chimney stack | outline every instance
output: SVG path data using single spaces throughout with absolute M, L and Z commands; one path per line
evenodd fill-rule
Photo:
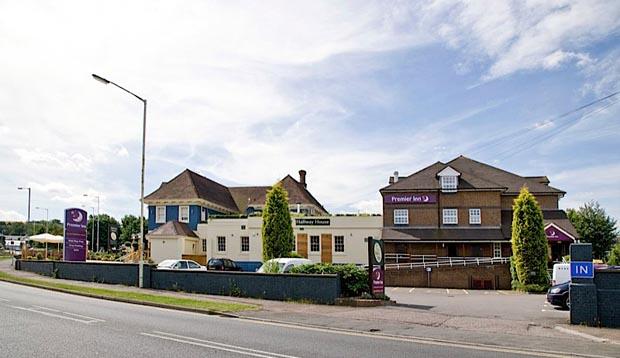
M 394 183 L 398 182 L 399 178 L 399 173 L 400 172 L 396 171 L 394 173 L 394 180 L 393 178 Z
M 299 170 L 300 184 L 301 184 L 305 187 L 303 188 L 307 188 L 306 177 L 306 171 L 302 169 L 303 170 Z

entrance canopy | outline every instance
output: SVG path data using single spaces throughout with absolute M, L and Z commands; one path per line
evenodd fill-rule
M 28 239 L 29 241 L 33 241 L 43 243 L 63 244 L 64 243 L 64 239 L 62 236 L 52 235 L 48 233 L 42 233 L 44 234 L 34 235 L 29 237 Z

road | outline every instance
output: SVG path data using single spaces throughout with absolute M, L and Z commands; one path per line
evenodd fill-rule
M 184 312 L 101 300 L 65 294 L 7 283 L 0 281 L 0 355 L 15 357 L 78 357 L 82 356 L 119 357 L 277 357 L 437 357 L 503 357 L 546 356 L 538 354 L 526 354 L 513 349 L 502 349 L 485 346 L 468 346 L 456 343 L 410 338 L 402 338 L 297 326 Z
M 432 312 L 455 316 L 462 316 L 486 318 L 499 318 L 509 320 L 531 321 L 549 326 L 569 322 L 569 311 L 551 306 L 546 301 L 546 296 L 542 294 L 526 294 L 513 291 L 493 290 L 451 289 L 440 288 L 386 287 L 386 294 L 398 303 L 402 305 L 428 310 Z

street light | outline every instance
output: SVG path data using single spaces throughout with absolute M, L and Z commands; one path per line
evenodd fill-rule
M 100 209 L 100 198 L 99 196 L 91 195 L 91 197 L 93 197 L 97 199 L 97 251 L 99 251 L 100 246 L 99 237 L 99 233 Z M 88 197 L 90 195 L 86 194 L 83 194 L 84 197 Z M 94 234 L 94 226 L 93 228 L 93 236 Z
M 30 211 L 31 201 L 31 188 L 29 187 L 19 187 L 16 189 L 21 190 L 28 190 L 28 207 L 27 220 L 27 224 L 31 223 L 30 222 L 30 215 L 31 209 Z
M 143 117 L 142 140 L 141 174 L 141 197 L 140 202 L 141 206 L 140 211 L 140 237 L 138 249 L 139 253 L 139 273 L 138 284 L 141 289 L 143 286 L 143 252 L 144 230 L 144 184 L 145 162 L 145 149 L 146 127 L 146 118 L 147 100 L 139 96 L 117 84 L 93 73 L 92 77 L 96 80 L 105 84 L 111 84 L 139 99 L 143 104 Z
M 49 215 L 49 210 L 48 208 L 38 207 L 38 206 L 34 208 L 38 210 L 45 210 L 46 214 L 46 227 L 45 232 L 48 233 L 48 228 L 49 218 L 48 213 Z

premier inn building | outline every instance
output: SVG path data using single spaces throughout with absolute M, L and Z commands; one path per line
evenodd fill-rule
M 511 233 L 513 200 L 518 196 L 520 190 L 524 185 L 534 195 L 542 209 L 549 248 L 549 261 L 560 261 L 563 255 L 568 255 L 569 244 L 579 239 L 565 212 L 557 206 L 565 192 L 552 186 L 547 176 L 522 176 L 464 157 L 460 156 L 446 163 L 438 162 L 406 177 L 399 177 L 397 173 L 389 179 L 389 185 L 380 190 L 383 202 L 383 237 L 386 253 L 394 261 L 404 262 L 429 261 L 453 258 L 505 258 L 511 256 Z M 491 283 L 492 287 L 504 286 L 509 277 L 502 277 L 502 285 Z M 472 284 L 455 283 L 456 287 L 468 287 Z M 504 264 L 506 260 L 496 260 Z M 475 280 L 476 272 L 471 275 Z M 503 270 L 503 276 L 509 271 Z

